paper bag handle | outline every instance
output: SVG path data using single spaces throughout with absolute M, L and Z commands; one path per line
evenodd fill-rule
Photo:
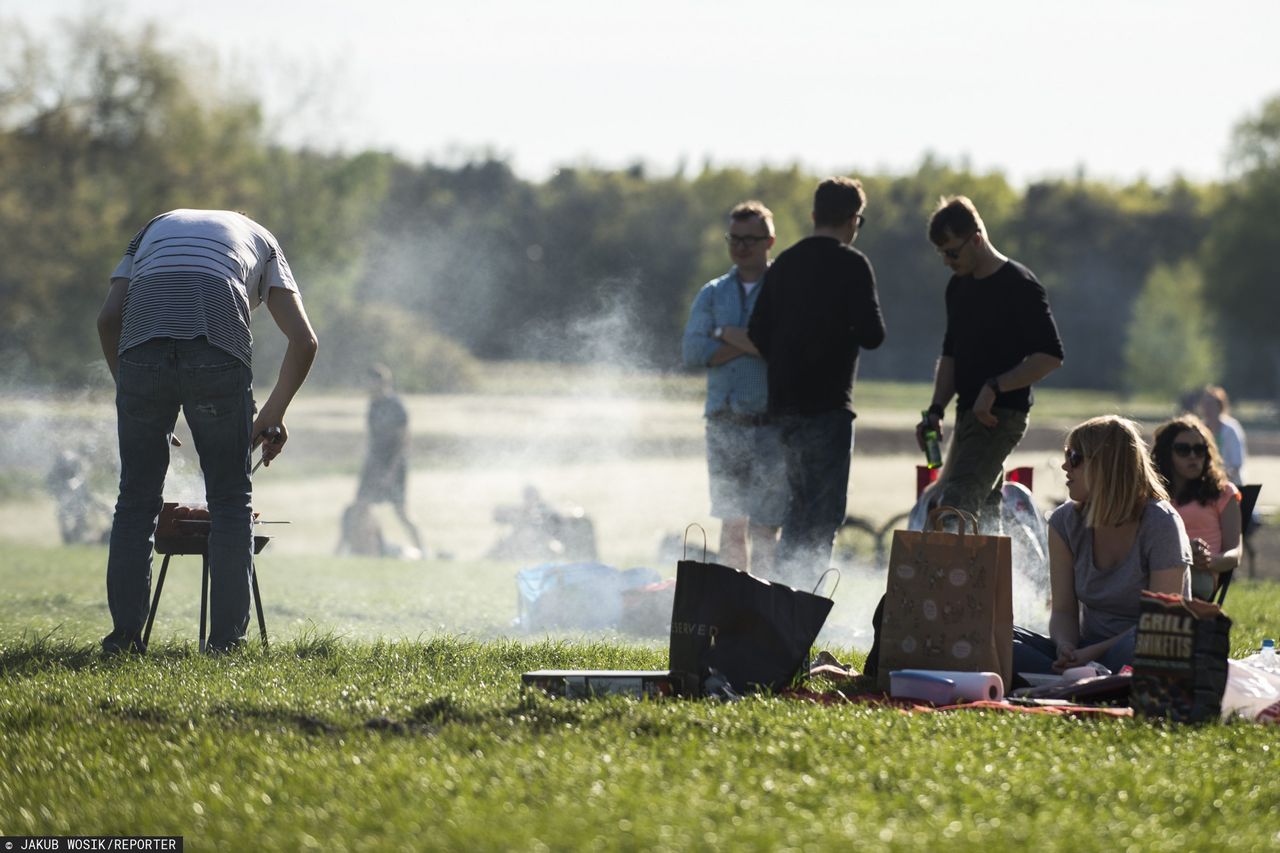
M 835 567 L 830 567 L 821 574 L 812 591 L 813 595 L 819 595 L 818 591 L 828 575 L 834 573 L 835 577 L 835 581 L 830 591 L 825 597 L 832 599 L 842 577 L 840 572 Z
M 970 513 L 955 506 L 940 506 L 930 511 L 927 524 L 927 529 L 935 531 L 941 531 L 940 523 L 944 517 L 955 516 L 960 520 L 959 531 L 963 537 L 967 523 L 973 536 L 978 534 L 976 518 Z
M 702 562 L 706 563 L 707 555 L 707 535 L 705 529 L 699 524 L 695 522 L 688 525 L 684 532 L 684 542 L 683 559 L 687 559 L 688 536 L 691 529 L 697 527 L 701 532 L 704 540 L 703 551 L 703 557 Z

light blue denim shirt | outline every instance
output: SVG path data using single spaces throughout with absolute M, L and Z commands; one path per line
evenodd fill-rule
M 707 416 L 729 412 L 746 415 L 764 414 L 767 406 L 767 374 L 764 360 L 756 356 L 744 355 L 717 366 L 709 367 L 709 361 L 722 342 L 713 337 L 715 328 L 729 326 L 746 327 L 761 289 L 758 283 L 746 297 L 735 266 L 727 274 L 704 285 L 695 297 L 682 341 L 683 362 L 688 368 L 708 368 L 707 400 L 704 412 Z

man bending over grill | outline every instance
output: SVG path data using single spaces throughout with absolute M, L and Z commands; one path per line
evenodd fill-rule
M 283 416 L 314 361 L 318 343 L 287 262 L 273 234 L 240 212 L 180 209 L 157 216 L 133 238 L 114 272 L 97 323 L 104 356 L 115 380 L 121 477 L 109 548 L 106 591 L 114 629 L 101 641 L 104 652 L 145 652 L 142 636 L 149 609 L 152 542 L 160 509 L 172 435 L 180 409 L 188 422 L 203 472 L 211 524 L 208 544 L 211 585 L 209 652 L 224 653 L 243 644 L 249 619 L 249 594 L 253 547 L 250 466 L 251 451 L 262 442 L 266 465 L 280 453 L 288 437 Z M 252 391 L 250 312 L 263 301 L 288 342 L 275 386 L 257 416 Z

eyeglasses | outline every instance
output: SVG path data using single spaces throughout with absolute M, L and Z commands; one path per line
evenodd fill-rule
M 950 248 L 937 247 L 936 250 L 945 257 L 950 260 L 956 260 L 965 246 L 973 239 L 977 232 L 966 237 L 958 246 Z
M 760 243 L 768 241 L 771 238 L 767 236 L 747 235 L 737 235 L 727 232 L 724 236 L 725 241 L 731 245 L 736 247 L 753 248 Z
M 1198 443 L 1194 444 L 1182 442 L 1175 442 L 1172 446 L 1173 451 L 1177 456 L 1185 458 L 1193 455 L 1197 458 L 1204 458 L 1207 454 L 1207 444 L 1203 443 Z
M 862 213 L 857 213 L 854 217 L 856 221 L 856 227 L 860 229 L 865 223 L 866 218 Z
M 1069 448 L 1064 448 L 1064 455 L 1066 463 L 1070 469 L 1074 469 L 1080 466 L 1083 462 L 1085 457 L 1080 451 Z

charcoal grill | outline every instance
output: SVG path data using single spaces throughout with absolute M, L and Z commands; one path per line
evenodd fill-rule
M 143 645 L 148 643 L 167 573 L 172 557 L 182 555 L 200 556 L 202 563 L 201 598 L 199 629 L 199 648 L 202 653 L 207 648 L 206 638 L 207 618 L 210 581 L 208 542 L 210 523 L 207 518 L 181 517 L 184 510 L 189 514 L 201 510 L 172 503 L 164 503 L 158 522 L 155 537 L 155 552 L 164 557 L 143 635 Z M 265 649 L 268 645 L 268 637 L 256 573 L 256 561 L 251 560 L 250 567 L 251 592 L 254 601 L 261 639 Z M 271 540 L 270 536 L 255 534 L 253 552 L 255 556 L 261 553 Z M 254 512 L 253 525 L 272 523 L 259 521 Z

